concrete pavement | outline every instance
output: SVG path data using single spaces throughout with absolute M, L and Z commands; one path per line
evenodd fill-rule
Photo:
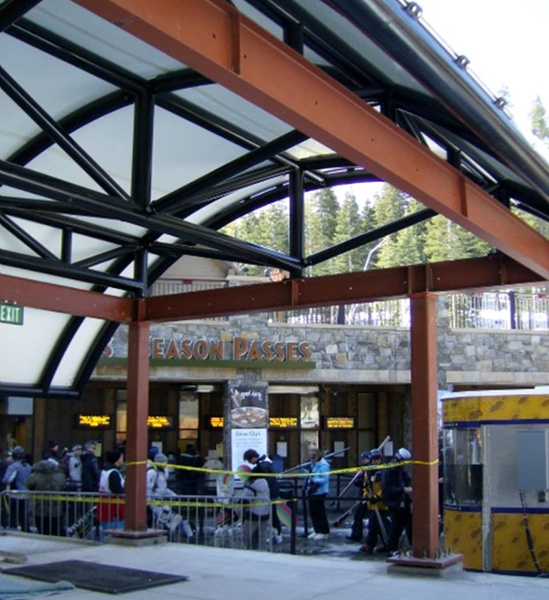
M 549 578 L 538 578 L 464 572 L 450 574 L 442 579 L 415 575 L 389 574 L 385 560 L 373 560 L 356 552 L 355 556 L 331 554 L 303 555 L 236 550 L 177 544 L 168 544 L 139 547 L 122 546 L 117 544 L 92 545 L 84 542 L 46 539 L 7 533 L 0 536 L 0 556 L 26 561 L 21 564 L 40 564 L 65 560 L 80 560 L 112 565 L 188 576 L 188 581 L 132 592 L 124 595 L 133 600 L 157 600 L 183 597 L 190 600 L 325 600 L 356 600 L 363 597 L 373 600 L 442 600 L 462 600 L 471 596 L 476 600 L 518 600 L 536 597 L 549 597 Z M 79 589 L 61 592 L 58 596 L 61 600 L 99 600 L 113 595 Z M 3 559 L 2 569 L 18 566 Z

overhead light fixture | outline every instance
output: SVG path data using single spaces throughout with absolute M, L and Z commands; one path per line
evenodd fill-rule
M 195 384 L 181 384 L 180 387 L 180 391 L 185 392 L 192 392 L 197 391 L 197 387 L 199 387 Z
M 292 394 L 309 395 L 313 395 L 318 394 L 319 390 L 318 386 L 293 386 L 276 385 L 268 387 L 268 394 Z

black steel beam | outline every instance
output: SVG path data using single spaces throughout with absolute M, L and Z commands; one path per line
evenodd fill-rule
M 289 184 L 289 251 L 292 256 L 296 256 L 303 261 L 305 256 L 305 211 L 304 188 L 304 179 L 303 172 L 298 170 L 291 173 Z M 303 277 L 303 270 L 299 273 L 293 273 L 299 277 Z
M 140 212 L 136 207 L 116 198 L 109 197 L 88 189 L 15 165 L 0 160 L 0 181 L 19 189 L 78 206 L 89 211 L 90 215 L 132 223 L 155 232 L 174 236 L 192 243 L 202 244 L 226 252 L 226 260 L 234 260 L 254 262 L 286 269 L 301 268 L 299 261 L 282 253 L 235 239 L 205 227 L 182 221 L 172 216 Z
M 72 263 L 73 266 L 79 268 L 84 268 L 88 269 L 99 264 L 119 258 L 123 256 L 133 255 L 142 248 L 137 244 L 133 246 L 129 245 L 122 246 L 97 254 L 93 255 L 85 259 L 79 260 Z M 140 287 L 141 288 L 146 287 L 143 282 Z
M 88 283 L 98 286 L 109 287 L 126 291 L 137 292 L 142 288 L 141 284 L 125 277 L 113 275 L 105 272 L 91 270 L 64 263 L 59 260 L 51 260 L 44 258 L 39 258 L 5 250 L 0 250 L 0 262 L 5 265 L 11 267 L 55 276 L 70 280 Z
M 4 205 L 0 196 L 0 210 L 11 216 L 17 217 L 24 220 L 37 223 L 64 230 L 69 230 L 80 235 L 91 237 L 95 239 L 102 240 L 112 244 L 129 245 L 139 245 L 141 242 L 141 238 L 121 232 L 119 227 L 110 229 L 96 224 L 87 220 L 68 217 L 60 212 L 60 214 L 55 214 L 49 213 L 43 210 L 45 201 L 38 201 L 39 207 L 35 209 L 22 208 Z M 62 209 L 64 205 L 60 203 L 59 205 Z M 86 211 L 88 217 L 90 213 Z
M 278 155 L 306 140 L 308 137 L 297 131 L 293 130 L 288 133 L 249 152 L 182 187 L 166 195 L 153 203 L 153 208 L 158 211 L 175 213 L 193 206 L 195 195 L 203 194 L 207 190 L 211 190 L 217 185 L 267 160 L 271 160 Z
M 40 257 L 52 260 L 56 260 L 59 258 L 34 238 L 28 234 L 28 232 L 9 218 L 0 210 L 0 225 Z
M 134 112 L 132 165 L 131 182 L 131 194 L 134 201 L 140 209 L 145 209 L 150 205 L 151 199 L 152 165 L 154 129 L 154 104 L 152 94 L 146 91 L 137 95 Z
M 41 128 L 101 187 L 109 194 L 130 200 L 129 196 L 86 151 L 67 134 L 63 131 L 59 125 L 8 73 L 0 65 L 0 88 Z
M 19 20 L 25 14 L 42 1 L 40 0 L 7 0 L 0 8 L 0 32 L 2 32 Z
M 380 239 L 417 224 L 425 221 L 437 215 L 435 211 L 431 209 L 423 209 L 404 217 L 353 238 L 314 254 L 306 258 L 306 264 L 311 265 L 318 264 L 339 255 L 369 243 Z
M 58 121 L 59 127 L 66 132 L 71 133 L 84 126 L 102 117 L 133 103 L 133 97 L 126 92 L 121 91 L 117 91 L 100 98 L 99 98 L 80 108 Z M 7 160 L 16 164 L 25 165 L 48 148 L 52 146 L 54 142 L 51 137 L 44 132 L 41 132 L 14 152 Z

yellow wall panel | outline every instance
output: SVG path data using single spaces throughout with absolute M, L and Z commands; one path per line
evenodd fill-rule
M 463 554 L 463 566 L 467 569 L 482 571 L 483 567 L 482 552 L 482 521 L 480 512 L 468 512 L 453 510 L 449 510 L 444 508 L 444 524 L 445 548 L 453 553 L 459 553 Z
M 512 395 L 498 395 L 448 398 L 443 401 L 443 423 L 470 422 L 519 421 L 524 420 L 547 419 L 549 412 L 549 395 L 539 394 L 520 394 Z
M 523 515 L 515 513 L 498 513 L 492 515 L 493 540 L 492 549 L 492 571 L 528 573 L 536 573 L 537 571 L 532 554 L 529 548 L 526 535 Z M 529 514 L 528 519 L 535 555 L 542 572 L 549 572 L 549 514 Z

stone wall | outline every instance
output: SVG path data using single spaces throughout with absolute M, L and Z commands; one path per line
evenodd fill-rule
M 225 321 L 200 321 L 151 325 L 151 336 L 168 340 L 195 339 L 218 340 L 230 346 L 234 337 L 242 337 L 250 340 L 294 342 L 307 342 L 315 368 L 308 369 L 275 368 L 263 367 L 256 376 L 272 383 L 316 383 L 405 384 L 410 382 L 410 342 L 408 329 L 325 325 L 292 325 L 268 322 L 264 315 L 245 315 Z M 453 386 L 531 386 L 549 383 L 549 331 L 449 329 L 445 303 L 441 302 L 438 315 L 438 384 L 440 389 L 447 389 Z M 240 377 L 241 368 L 235 365 L 222 366 L 212 361 L 204 361 L 200 368 L 190 367 L 183 361 L 177 361 L 177 378 L 184 379 L 188 377 L 196 381 L 225 381 Z M 127 327 L 120 327 L 113 338 L 111 345 L 115 356 L 127 356 Z M 156 365 L 151 370 L 151 380 L 173 378 L 175 365 L 171 363 L 169 367 Z M 95 371 L 95 379 L 116 377 L 115 373 L 105 360 Z

